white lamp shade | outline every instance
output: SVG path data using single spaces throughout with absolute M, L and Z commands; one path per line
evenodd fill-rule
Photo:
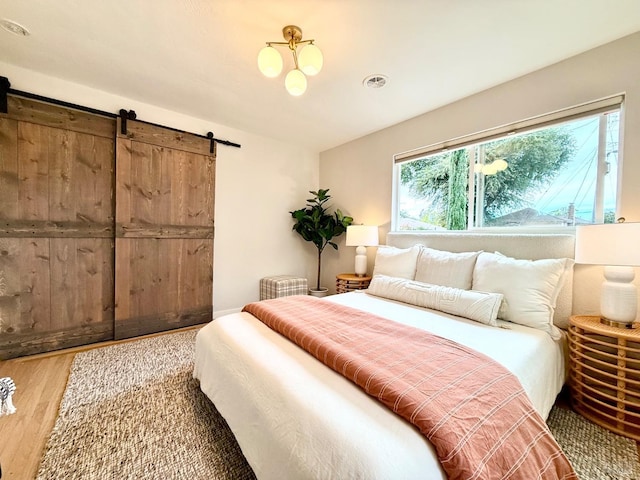
M 285 86 L 287 91 L 293 96 L 299 96 L 303 94 L 306 90 L 307 86 L 307 80 L 304 74 L 299 69 L 295 69 L 290 71 L 287 75 L 285 79 Z
M 576 233 L 575 258 L 576 263 L 612 266 L 640 266 L 640 223 L 615 223 L 613 224 L 605 224 L 576 226 Z
M 355 225 L 347 226 L 346 239 L 346 246 L 356 246 L 356 252 L 354 270 L 357 276 L 365 276 L 367 269 L 366 246 L 377 246 L 379 241 L 378 234 L 378 226 Z
M 300 69 L 307 75 L 312 76 L 317 74 L 321 71 L 323 64 L 323 55 L 319 48 L 313 44 L 307 44 L 302 48 L 298 57 L 298 64 Z
M 346 239 L 346 246 L 377 246 L 379 241 L 378 232 L 378 226 L 355 225 L 347 226 Z
M 635 273 L 632 267 L 640 265 L 640 223 L 616 223 L 580 226 L 576 227 L 576 236 L 575 259 L 576 263 L 605 265 L 604 272 L 605 280 L 602 286 L 600 305 L 601 313 L 605 320 L 615 325 L 630 325 L 637 317 L 637 289 L 633 283 Z
M 258 65 L 259 69 L 266 77 L 273 78 L 277 77 L 281 72 L 283 68 L 283 60 L 281 55 L 273 46 L 266 46 L 260 50 L 258 57 Z

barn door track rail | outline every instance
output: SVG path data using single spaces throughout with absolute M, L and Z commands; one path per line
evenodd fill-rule
M 104 111 L 85 106 L 72 103 L 23 91 L 12 89 L 10 82 L 7 77 L 0 76 L 0 113 L 8 113 L 8 106 L 7 95 L 12 95 L 60 106 L 111 118 L 121 118 L 121 134 L 127 135 L 127 120 L 134 120 L 181 133 L 185 133 L 210 140 L 210 153 L 214 153 L 215 149 L 214 144 L 216 143 L 237 148 L 241 148 L 240 144 L 227 140 L 220 139 L 215 137 L 213 132 L 209 132 L 205 135 L 198 134 L 154 123 L 137 120 L 137 116 L 136 112 L 132 110 L 120 109 L 118 114 Z

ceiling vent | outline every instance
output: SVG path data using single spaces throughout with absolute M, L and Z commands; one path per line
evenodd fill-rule
M 14 21 L 7 19 L 0 19 L 0 27 L 13 34 L 20 36 L 30 36 L 28 29 Z
M 363 85 L 368 88 L 377 89 L 384 87 L 388 81 L 388 77 L 384 75 L 378 74 L 373 74 L 375 75 L 370 75 L 366 77 L 363 81 Z

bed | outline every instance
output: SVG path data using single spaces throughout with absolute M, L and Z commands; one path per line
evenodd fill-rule
M 381 478 L 447 478 L 431 442 L 412 425 L 401 418 L 339 373 L 332 370 L 244 310 L 218 318 L 203 328 L 197 335 L 194 375 L 201 387 L 227 421 L 251 467 L 259 479 Z M 566 378 L 565 337 L 563 330 L 571 310 L 572 262 L 566 260 L 554 293 L 553 332 L 496 318 L 490 325 L 438 310 L 400 301 L 392 295 L 382 295 L 385 277 L 397 285 L 415 281 L 417 270 L 402 280 L 388 273 L 398 274 L 399 265 L 395 257 L 385 258 L 380 248 L 374 269 L 377 295 L 362 291 L 330 296 L 322 301 L 356 308 L 457 342 L 492 358 L 516 376 L 539 415 L 546 418 Z M 518 258 L 539 261 L 543 259 L 569 259 L 573 257 L 573 237 L 565 235 L 496 235 L 439 233 L 435 234 L 388 234 L 387 242 L 393 252 L 408 252 L 415 248 L 455 253 L 478 252 L 475 262 L 484 257 L 499 261 L 494 252 L 499 252 L 511 261 Z M 449 270 L 440 272 L 441 281 L 457 284 L 464 275 L 448 275 Z M 489 279 L 475 278 L 490 283 L 501 276 L 487 269 Z M 438 271 L 431 262 L 428 272 Z

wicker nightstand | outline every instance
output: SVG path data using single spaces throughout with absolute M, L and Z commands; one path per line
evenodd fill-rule
M 368 288 L 371 280 L 371 276 L 358 276 L 352 273 L 343 273 L 336 276 L 336 287 L 337 293 L 344 293 Z
M 597 316 L 571 316 L 569 331 L 570 367 L 569 383 L 573 408 L 588 419 L 608 430 L 640 441 L 640 329 L 636 324 L 630 329 L 614 327 L 602 324 Z

